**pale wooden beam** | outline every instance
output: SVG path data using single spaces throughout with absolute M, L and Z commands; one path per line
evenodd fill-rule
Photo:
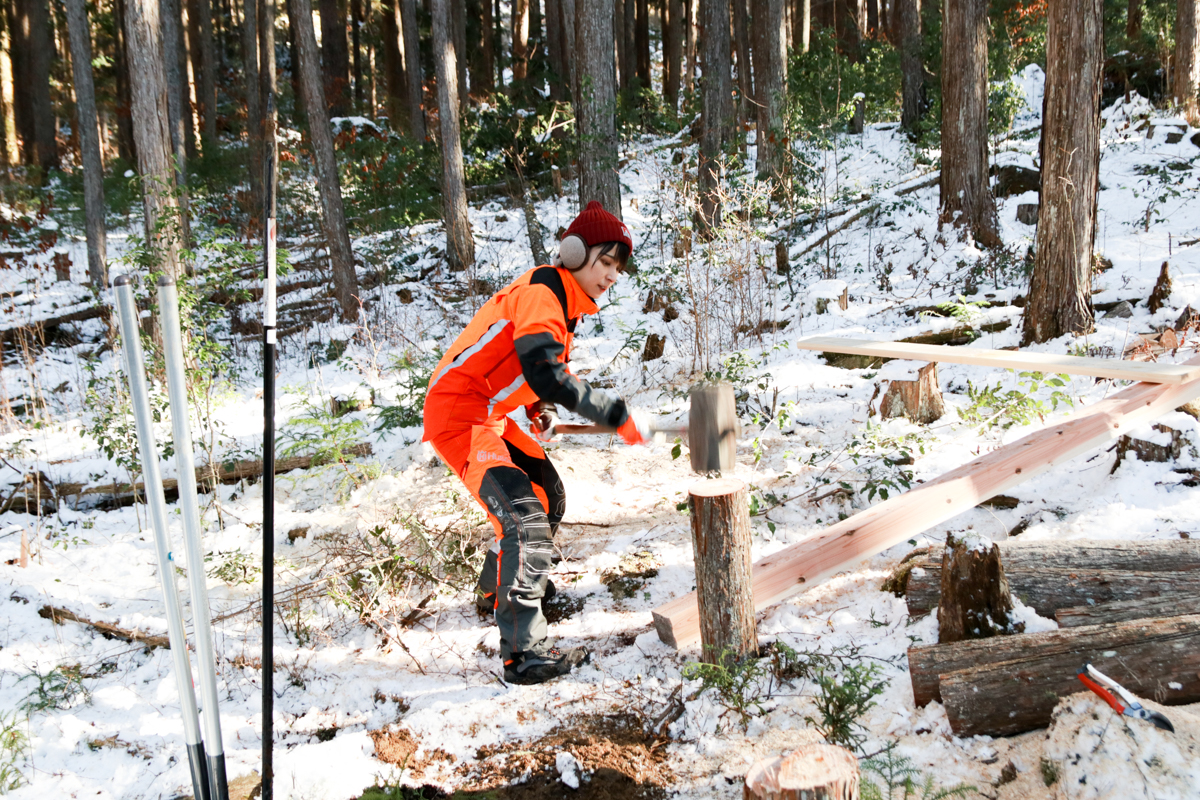
M 796 342 L 799 349 L 944 363 L 954 363 L 1012 369 L 1129 380 L 1153 383 L 1180 384 L 1200 377 L 1200 365 L 1137 362 L 1114 359 L 1060 355 L 1022 351 L 1011 351 L 822 336 L 810 336 Z
M 1131 429 L 1200 397 L 1200 378 L 1179 385 L 1138 383 L 1084 409 L 1061 422 L 1030 434 L 905 493 L 874 506 L 759 561 L 752 567 L 755 610 L 762 610 L 827 577 L 854 567 L 858 562 L 945 521 L 987 499 L 1113 439 Z M 661 606 L 653 612 L 655 626 L 662 641 L 679 649 L 699 640 L 699 615 L 694 591 Z M 1200 356 L 1183 365 L 1200 370 Z

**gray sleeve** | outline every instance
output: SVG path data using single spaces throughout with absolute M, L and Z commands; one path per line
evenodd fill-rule
M 559 358 L 565 347 L 549 333 L 542 332 L 519 337 L 514 343 L 526 381 L 540 399 L 560 405 L 594 422 L 615 428 L 624 423 L 629 415 L 624 400 L 613 397 L 571 374 Z

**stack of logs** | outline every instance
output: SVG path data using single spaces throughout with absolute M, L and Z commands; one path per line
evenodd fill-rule
M 959 735 L 1009 735 L 1046 726 L 1059 699 L 1084 689 L 1075 674 L 1089 660 L 1136 695 L 1170 705 L 1200 702 L 1200 541 L 1189 539 L 1134 542 L 1090 540 L 1021 543 L 1012 541 L 984 545 L 950 539 L 947 547 L 914 551 L 899 568 L 887 586 L 905 595 L 910 614 L 919 615 L 939 607 L 939 644 L 911 647 L 908 653 L 915 702 L 920 707 L 935 699 L 944 703 L 952 730 Z M 1007 613 L 1013 598 L 1059 624 L 1060 629 L 1026 634 Z

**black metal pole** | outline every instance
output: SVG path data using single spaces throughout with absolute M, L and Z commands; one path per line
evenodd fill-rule
M 267 93 L 266 103 L 268 124 L 264 126 L 265 195 L 264 244 L 264 363 L 263 386 L 264 409 L 263 492 L 263 522 L 262 667 L 262 781 L 261 800 L 273 800 L 273 620 L 274 496 L 276 313 L 276 153 L 274 126 L 268 122 L 274 119 L 274 93 Z

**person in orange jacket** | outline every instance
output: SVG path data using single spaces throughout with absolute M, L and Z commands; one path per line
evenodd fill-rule
M 567 673 L 591 656 L 585 647 L 558 649 L 549 640 L 541 603 L 554 586 L 549 581 L 553 551 L 552 539 L 565 512 L 565 495 L 561 479 L 539 443 L 507 415 L 524 406 L 534 435 L 545 442 L 553 437 L 557 405 L 615 429 L 628 444 L 644 443 L 651 435 L 647 416 L 573 375 L 568 366 L 573 333 L 581 316 L 599 312 L 595 301 L 617 280 L 633 249 L 628 227 L 593 200 L 566 230 L 555 264 L 533 268 L 499 291 L 480 309 L 439 362 L 431 377 L 425 404 L 423 441 L 428 441 L 485 510 L 495 529 L 495 542 L 487 554 L 478 591 L 494 614 L 500 631 L 505 680 L 517 684 L 539 683 Z

